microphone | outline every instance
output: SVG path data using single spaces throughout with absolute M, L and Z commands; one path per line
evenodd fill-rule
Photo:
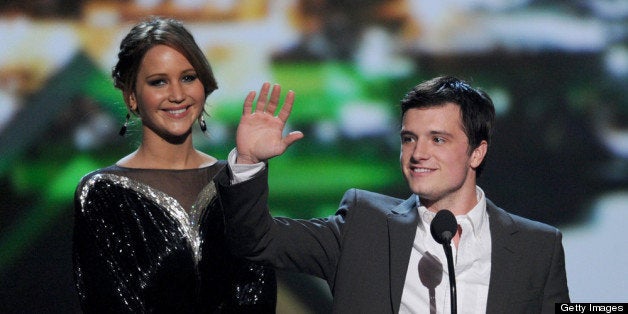
M 433 237 L 437 242 L 444 245 L 449 244 L 452 239 L 457 231 L 458 225 L 455 217 L 452 212 L 446 209 L 444 209 L 437 212 L 434 218 L 431 223 L 430 230 Z
M 458 224 L 452 212 L 446 209 L 442 209 L 437 212 L 430 226 L 430 230 L 433 237 L 439 244 L 442 244 L 444 249 L 447 260 L 450 286 L 451 314 L 457 314 L 457 307 L 456 286 L 451 241 L 458 229 Z

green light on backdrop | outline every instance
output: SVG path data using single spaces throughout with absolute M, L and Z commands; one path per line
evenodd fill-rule
M 26 184 L 30 182 L 44 182 L 45 186 L 41 190 L 41 198 L 31 207 L 24 210 L 24 215 L 0 239 L 0 274 L 4 272 L 13 262 L 16 258 L 23 254 L 26 249 L 30 247 L 34 241 L 47 231 L 47 225 L 56 220 L 63 210 L 68 208 L 68 204 L 72 203 L 74 191 L 81 177 L 88 172 L 101 166 L 88 156 L 78 155 L 60 168 L 55 175 L 48 176 L 48 180 L 34 180 L 28 178 L 42 178 L 47 171 L 43 171 L 39 168 L 33 168 L 19 167 L 16 171 L 20 179 L 16 182 L 26 180 L 20 184 Z M 49 166 L 60 166 L 49 162 Z

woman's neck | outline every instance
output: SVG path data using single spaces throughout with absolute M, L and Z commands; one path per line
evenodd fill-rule
M 134 152 L 120 160 L 117 165 L 133 168 L 160 169 L 193 169 L 202 167 L 210 164 L 217 159 L 196 150 L 193 145 L 191 135 L 187 139 L 179 143 L 171 143 L 161 138 L 148 138 L 144 137 L 140 147 Z

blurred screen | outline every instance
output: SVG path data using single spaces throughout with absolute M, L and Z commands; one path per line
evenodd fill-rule
M 93 0 L 9 1 L 0 2 L 0 283 L 0 312 L 77 312 L 78 303 L 72 280 L 71 242 L 74 189 L 83 174 L 112 164 L 135 149 L 140 141 L 140 122 L 134 119 L 125 138 L 117 134 L 127 112 L 119 90 L 114 89 L 110 75 L 121 39 L 137 21 L 151 15 L 171 16 L 183 21 L 207 55 L 220 87 L 207 99 L 209 137 L 195 128 L 195 146 L 222 160 L 234 146 L 235 131 L 245 95 L 267 81 L 282 84 L 283 95 L 293 89 L 297 97 L 288 129 L 304 131 L 306 137 L 291 147 L 287 153 L 270 161 L 270 206 L 274 215 L 305 218 L 333 215 L 345 190 L 355 187 L 404 198 L 411 196 L 399 171 L 399 101 L 414 85 L 438 75 L 454 75 L 491 94 L 498 114 L 486 168 L 479 181 L 488 198 L 512 213 L 555 225 L 563 231 L 570 294 L 573 302 L 626 302 L 628 245 L 620 224 L 628 219 L 628 7 L 628 2 L 609 0 L 577 1 L 480 0 L 366 0 L 187 1 L 175 0 L 97 1 Z M 325 283 L 308 277 L 281 274 L 278 312 L 329 312 L 330 296 Z

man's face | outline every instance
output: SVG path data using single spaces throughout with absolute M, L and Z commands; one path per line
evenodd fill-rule
M 475 199 L 475 187 L 476 181 L 474 169 L 480 164 L 486 153 L 486 142 L 484 142 L 470 154 L 468 139 L 463 129 L 460 107 L 451 102 L 444 105 L 425 108 L 419 108 L 409 109 L 404 115 L 400 134 L 401 138 L 401 153 L 400 160 L 403 174 L 412 192 L 420 196 L 422 202 L 429 208 L 431 204 L 452 210 L 462 210 L 459 208 L 451 208 L 456 206 L 460 207 L 465 202 Z

